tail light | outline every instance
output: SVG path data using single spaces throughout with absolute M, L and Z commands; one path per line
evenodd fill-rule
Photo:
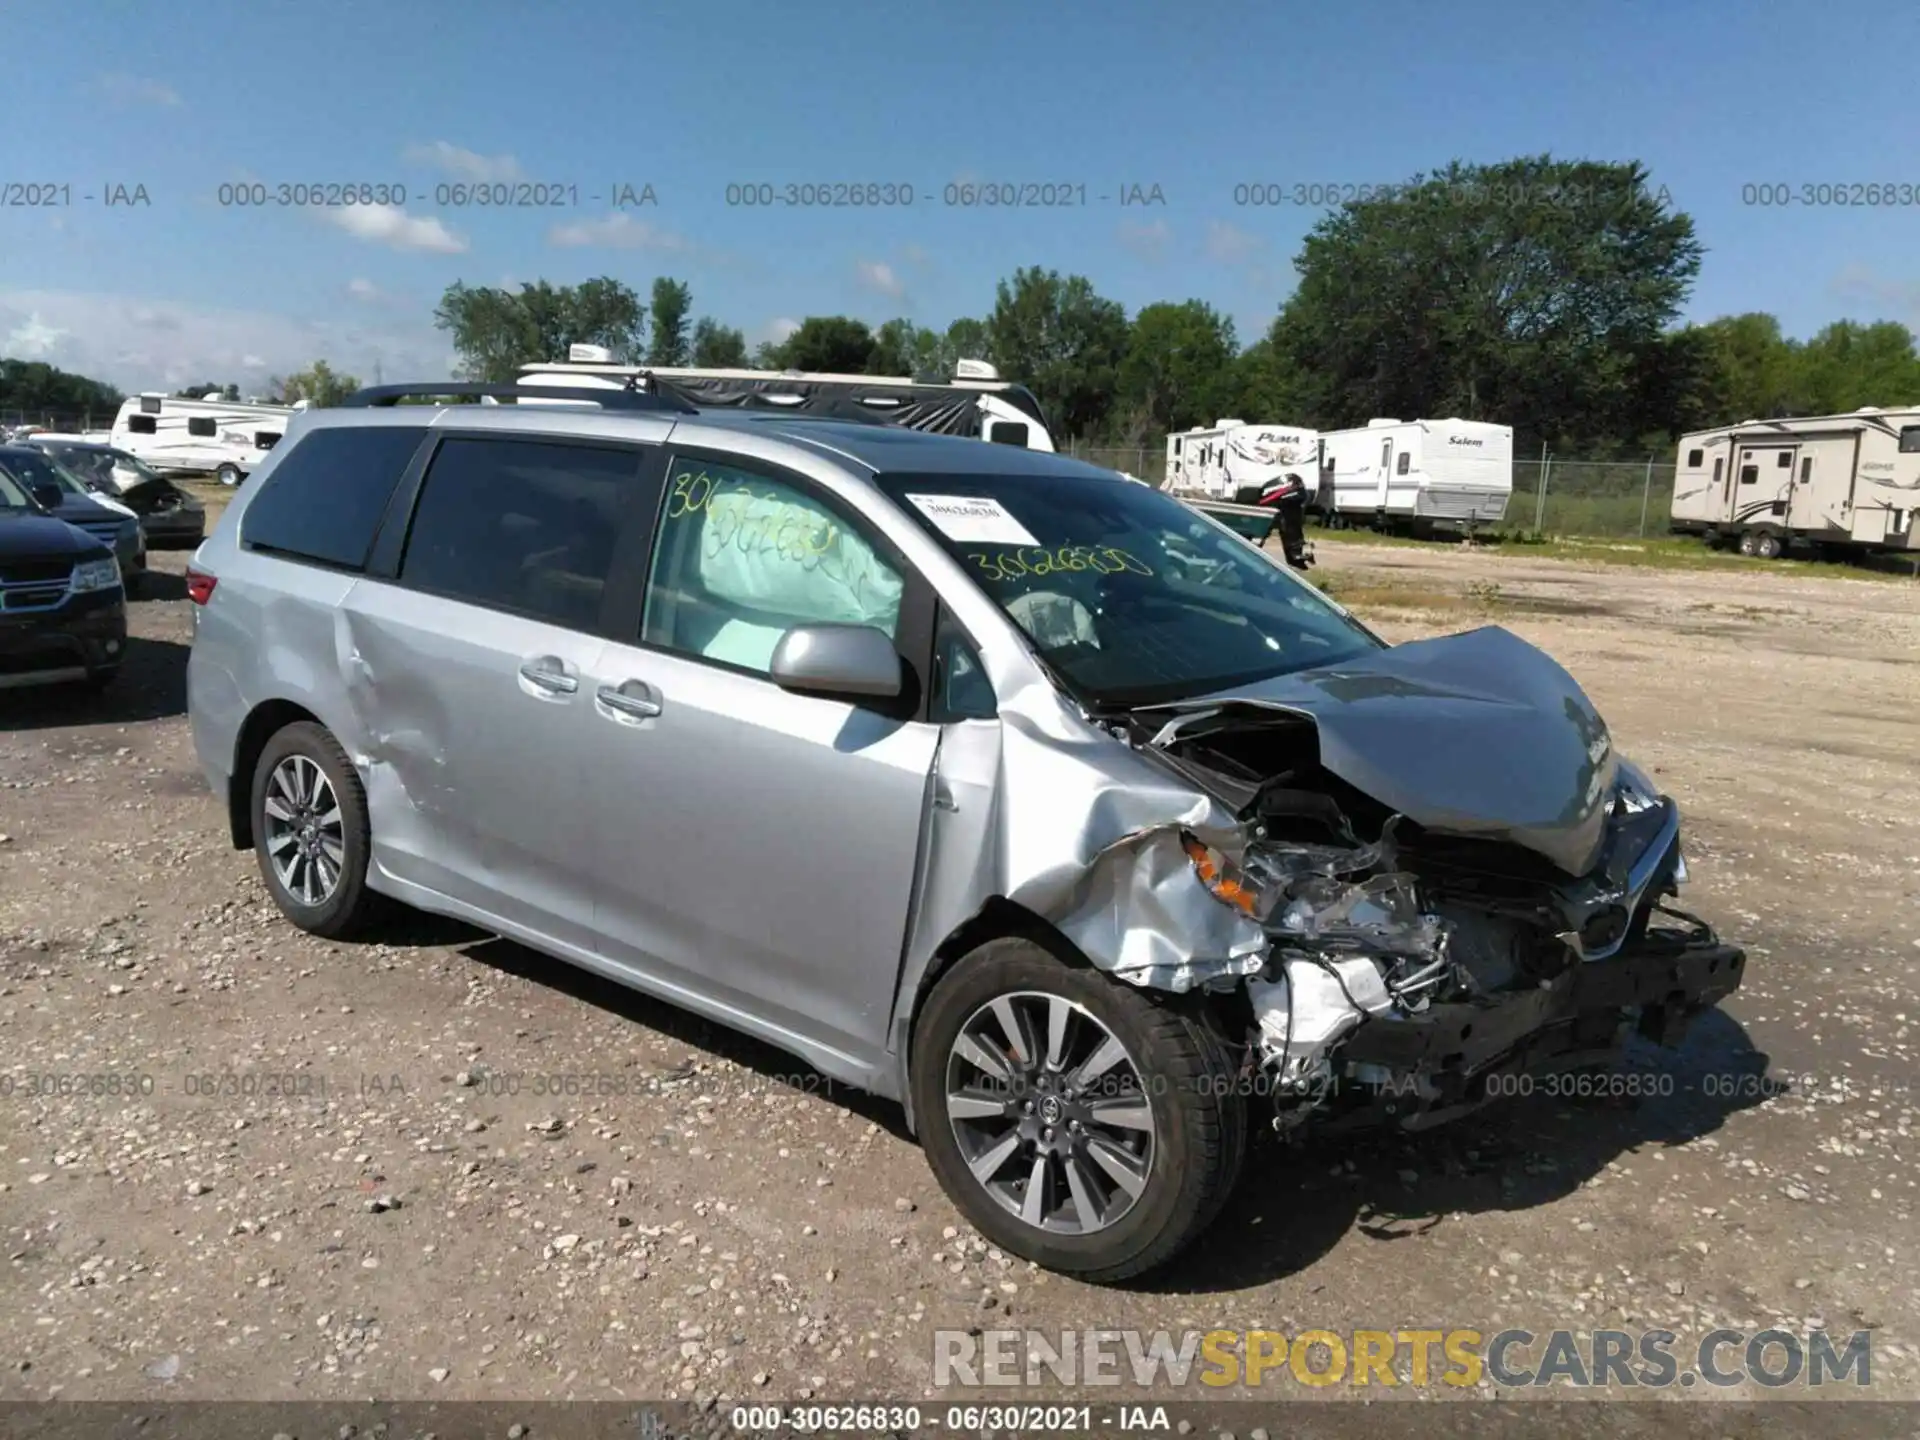
M 217 577 L 189 566 L 185 578 L 188 597 L 195 605 L 204 605 L 208 603 L 217 583 Z

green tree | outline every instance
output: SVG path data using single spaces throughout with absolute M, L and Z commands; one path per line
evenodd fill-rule
M 326 360 L 316 360 L 309 368 L 272 380 L 271 385 L 281 404 L 290 404 L 304 399 L 315 407 L 335 406 L 362 387 L 360 381 L 352 375 L 333 371 Z
M 1670 427 L 1676 416 L 1655 414 L 1652 406 L 1672 400 L 1666 335 L 1697 274 L 1702 253 L 1690 217 L 1673 211 L 1638 163 L 1567 162 L 1542 155 L 1485 166 L 1456 163 L 1388 198 L 1348 203 L 1313 227 L 1295 264 L 1301 279 L 1269 336 L 1286 369 L 1300 378 L 1304 422 L 1330 428 L 1363 424 L 1373 416 L 1459 416 L 1503 421 L 1525 436 L 1556 436 L 1570 443 Z
M 1236 397 L 1234 366 L 1238 350 L 1233 322 L 1202 301 L 1191 300 L 1181 303 L 1162 302 L 1145 306 L 1133 320 L 1126 354 L 1118 372 L 1118 400 L 1122 410 L 1139 415 L 1150 432 L 1163 434 L 1220 418 Z
M 688 329 L 691 300 L 690 286 L 664 276 L 654 280 L 651 297 L 651 338 L 646 357 L 648 365 L 674 367 L 687 365 L 689 348 Z
M 1124 306 L 1099 296 L 1088 279 L 1029 267 L 998 283 L 995 308 L 985 324 L 990 359 L 1007 379 L 1025 383 L 1039 399 L 1058 440 L 1095 434 L 1113 407 L 1119 370 L 1127 351 L 1129 331 Z
M 692 365 L 704 368 L 746 368 L 748 358 L 745 337 L 740 330 L 726 327 L 710 317 L 703 317 L 695 324 L 692 341 Z
M 646 312 L 636 293 L 620 281 L 603 276 L 574 286 L 554 286 L 544 280 L 522 285 L 518 291 L 454 284 L 448 288 L 435 312 L 436 326 L 450 333 L 464 379 L 502 383 L 513 379 L 522 365 L 543 361 L 563 361 L 572 343 L 596 344 L 610 349 L 617 363 L 637 364 L 643 352 Z
M 864 322 L 845 316 L 812 316 L 804 318 L 797 330 L 778 346 L 762 347 L 763 352 L 778 362 L 772 368 L 834 373 L 865 374 L 876 343 L 873 334 Z
M 43 362 L 0 358 L 0 410 L 63 412 L 111 411 L 118 408 L 124 398 L 120 391 L 107 383 L 62 370 Z
M 1803 414 L 1836 414 L 1868 406 L 1889 407 L 1920 403 L 1920 359 L 1916 359 L 1914 335 L 1904 324 L 1888 321 L 1869 324 L 1844 320 L 1831 323 L 1796 350 L 1797 397 Z
M 945 345 L 940 333 L 907 319 L 888 320 L 875 334 L 874 349 L 868 363 L 867 374 L 921 378 L 939 374 L 942 379 L 950 378 L 952 368 L 940 369 Z
M 237 402 L 240 398 L 240 390 L 236 384 L 222 384 L 211 382 L 204 382 L 199 384 L 178 389 L 173 393 L 176 398 L 200 399 L 211 392 L 226 401 Z

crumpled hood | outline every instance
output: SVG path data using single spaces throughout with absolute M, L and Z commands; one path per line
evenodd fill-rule
M 1317 725 L 1322 766 L 1366 795 L 1428 829 L 1469 837 L 1510 841 L 1542 855 L 1571 876 L 1585 876 L 1598 861 L 1606 836 L 1607 806 L 1619 765 L 1606 726 L 1584 691 L 1558 662 L 1502 627 L 1401 644 L 1353 659 L 1162 708 L 1188 714 L 1243 702 L 1307 716 Z

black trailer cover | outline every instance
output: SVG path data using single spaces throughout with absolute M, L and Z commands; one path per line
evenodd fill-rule
M 1044 429 L 1045 422 L 1037 402 L 1023 387 L 1010 386 L 989 391 L 939 386 L 806 380 L 770 374 L 763 380 L 675 376 L 662 381 L 701 408 L 752 408 L 871 423 L 891 424 L 933 433 L 978 437 L 982 431 L 977 401 L 984 394 L 992 394 L 1030 415 Z

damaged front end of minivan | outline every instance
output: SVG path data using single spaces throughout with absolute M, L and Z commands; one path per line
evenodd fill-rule
M 1014 892 L 1100 967 L 1124 982 L 1207 997 L 1236 1056 L 1243 1092 L 1271 1095 L 1274 1127 L 1286 1133 L 1387 1124 L 1415 1130 L 1453 1119 L 1503 1092 L 1497 1077 L 1612 1064 L 1632 1031 L 1673 1046 L 1692 1019 L 1739 987 L 1745 956 L 1672 903 L 1686 877 L 1677 807 L 1637 768 L 1618 757 L 1589 699 L 1555 661 L 1504 630 L 1491 628 L 1389 648 L 1338 667 L 1300 673 L 1214 697 L 1093 717 L 1194 804 L 1112 835 L 1070 885 Z M 1104 828 L 1080 810 L 1079 841 Z

